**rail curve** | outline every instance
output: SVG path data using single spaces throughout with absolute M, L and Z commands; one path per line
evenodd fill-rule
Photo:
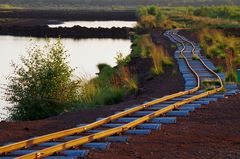
M 77 152 L 76 148 L 88 143 L 108 137 L 125 133 L 132 133 L 137 127 L 143 128 L 148 126 L 143 123 L 148 123 L 158 118 L 158 123 L 164 123 L 164 120 L 174 119 L 166 117 L 169 114 L 173 114 L 185 107 L 186 105 L 190 105 L 198 100 L 220 92 L 224 88 L 222 80 L 219 75 L 207 66 L 199 55 L 199 60 L 195 61 L 191 59 L 195 55 L 196 47 L 194 43 L 177 34 L 177 30 L 166 31 L 164 34 L 177 44 L 179 51 L 179 55 L 185 62 L 181 64 L 186 64 L 186 75 L 190 78 L 189 86 L 186 90 L 170 95 L 139 105 L 106 118 L 100 119 L 95 122 L 78 127 L 41 136 L 15 143 L 10 144 L 0 147 L 0 159 L 3 158 L 7 159 L 10 158 L 24 159 L 51 158 L 50 156 L 56 158 L 60 158 L 64 156 L 68 156 L 70 154 L 70 150 L 73 150 L 75 155 L 80 155 L 80 151 Z M 214 79 L 219 81 L 220 84 L 215 89 L 207 91 L 201 90 L 201 83 L 205 77 Z

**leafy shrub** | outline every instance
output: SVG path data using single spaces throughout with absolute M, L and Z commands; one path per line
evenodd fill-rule
M 147 29 L 152 29 L 157 27 L 160 26 L 161 22 L 164 20 L 164 16 L 160 7 L 156 6 L 149 6 L 145 7 L 139 7 L 136 12 L 137 13 L 138 21 L 138 25 L 140 28 Z
M 52 44 L 49 42 L 42 48 L 38 46 L 33 46 L 29 48 L 28 52 L 28 56 L 21 58 L 22 65 L 13 64 L 14 73 L 8 77 L 9 83 L 7 86 L 6 96 L 6 100 L 10 102 L 13 105 L 7 108 L 10 114 L 10 118 L 14 120 L 32 120 L 44 118 L 51 116 L 56 115 L 64 111 L 70 110 L 77 97 L 76 94 L 78 85 L 79 85 L 78 81 L 71 80 L 73 69 L 69 67 L 69 63 L 66 60 L 68 56 L 65 51 L 62 44 L 59 39 L 57 42 Z
M 104 68 L 108 67 L 112 67 L 111 66 L 105 63 L 101 63 L 97 65 L 97 67 L 99 71 L 100 74 L 102 72 Z
M 115 58 L 117 65 L 125 65 L 129 64 L 131 60 L 131 56 L 129 55 L 125 57 L 124 57 L 122 53 L 119 52 L 119 54 L 118 52 Z

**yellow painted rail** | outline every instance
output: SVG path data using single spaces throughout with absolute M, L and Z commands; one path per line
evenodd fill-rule
M 26 140 L 16 143 L 11 144 L 1 147 L 0 148 L 0 155 L 2 154 L 6 154 L 10 152 L 24 148 L 26 148 L 49 141 L 68 136 L 87 131 L 99 126 L 103 125 L 117 119 L 133 113 L 147 108 L 154 105 L 174 98 L 184 96 L 182 95 L 190 94 L 197 91 L 200 87 L 199 77 L 196 72 L 192 69 L 188 62 L 186 58 L 185 57 L 185 61 L 186 61 L 188 66 L 196 77 L 198 82 L 198 83 L 197 87 L 196 87 L 191 90 L 180 92 L 170 95 L 160 98 L 144 104 L 135 107 L 130 109 L 113 115 L 103 119 L 90 124 L 85 126 L 70 129 L 53 133 L 38 137 Z M 183 45 L 184 47 L 181 51 L 182 55 L 185 49 L 185 45 Z
M 172 110 L 180 107 L 185 104 L 187 104 L 199 99 L 216 93 L 222 90 L 223 86 L 221 78 L 213 71 L 206 66 L 204 62 L 200 59 L 201 63 L 211 72 L 218 78 L 221 83 L 221 87 L 210 91 L 205 92 L 200 94 L 183 100 L 170 105 L 169 106 L 148 115 L 139 118 L 134 121 L 118 127 L 106 130 L 77 139 L 73 140 L 63 143 L 28 154 L 22 156 L 16 158 L 18 159 L 31 159 L 42 158 L 64 150 L 69 149 L 73 147 L 79 146 L 86 143 L 112 135 L 121 133 L 149 120 L 164 114 Z M 187 65 L 197 79 L 197 86 L 191 90 L 179 92 L 177 93 L 160 98 L 144 104 L 142 104 L 133 108 L 108 117 L 103 119 L 81 127 L 66 130 L 46 135 L 27 140 L 21 142 L 15 143 L 1 147 L 0 148 L 0 155 L 6 154 L 10 152 L 42 143 L 64 137 L 84 132 L 89 130 L 100 126 L 122 117 L 126 116 L 133 113 L 147 108 L 154 105 L 174 98 L 193 93 L 200 89 L 200 78 L 196 72 L 192 68 L 184 54 L 185 46 L 184 42 L 180 42 L 184 48 L 180 52 L 184 59 Z M 194 54 L 195 48 L 194 44 L 189 41 L 184 40 L 181 36 L 177 35 L 174 31 L 172 33 L 180 38 L 184 41 L 191 44 L 193 48 L 192 53 Z M 173 37 L 170 32 L 169 35 Z

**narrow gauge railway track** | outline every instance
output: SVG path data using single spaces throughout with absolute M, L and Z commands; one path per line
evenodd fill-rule
M 213 95 L 219 92 L 223 89 L 223 83 L 219 75 L 209 68 L 201 58 L 199 55 L 199 60 L 193 60 L 193 55 L 195 55 L 196 48 L 195 44 L 189 41 L 183 37 L 177 34 L 177 31 L 168 31 L 164 34 L 169 37 L 173 42 L 177 43 L 179 52 L 177 56 L 179 65 L 184 65 L 184 76 L 186 76 L 186 90 L 151 101 L 131 108 L 119 113 L 113 115 L 106 118 L 100 119 L 93 123 L 62 131 L 30 139 L 15 143 L 10 144 L 0 147 L 0 158 L 11 159 L 9 158 L 25 159 L 48 158 L 50 159 L 55 158 L 75 158 L 80 156 L 84 156 L 85 151 L 80 149 L 85 145 L 94 141 L 106 139 L 111 136 L 115 137 L 123 133 L 130 134 L 137 134 L 146 128 L 147 129 L 154 129 L 152 126 L 156 128 L 157 124 L 151 124 L 155 122 L 160 123 L 174 122 L 175 118 L 164 116 L 175 116 L 180 115 L 185 112 L 180 110 L 188 110 L 195 103 L 203 102 L 206 97 Z M 209 91 L 201 90 L 201 82 L 206 78 L 220 81 L 220 85 L 214 89 Z M 200 99 L 203 101 L 196 101 Z

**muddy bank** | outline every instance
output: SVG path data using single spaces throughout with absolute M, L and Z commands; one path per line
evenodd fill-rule
M 100 11 L 86 10 L 87 11 L 81 10 L 35 10 L 27 9 L 25 10 L 19 9 L 17 10 L 0 10 L 0 18 L 13 18 L 30 19 L 34 19 L 61 20 L 69 20 L 67 21 L 76 20 L 83 20 L 87 21 L 102 20 L 118 20 L 131 21 L 135 21 L 137 17 L 136 18 L 135 10 L 130 10 L 114 11 L 98 10 Z
M 76 26 L 69 28 L 65 27 L 55 28 L 50 28 L 47 26 L 0 26 L 0 35 L 24 36 L 39 37 L 51 37 L 72 38 L 100 38 L 127 39 L 129 38 L 129 33 L 134 29 L 125 27 L 121 28 L 114 28 L 116 27 L 110 28 L 88 28 L 84 27 Z
M 120 38 L 125 39 L 129 38 L 129 32 L 133 29 L 124 27 L 122 28 L 91 28 L 76 26 L 69 28 L 50 28 L 46 25 L 51 24 L 60 24 L 64 21 L 108 21 L 113 20 L 132 21 L 136 21 L 136 15 L 134 10 L 112 11 L 95 11 L 73 10 L 31 10 L 27 9 L 23 10 L 19 9 L 20 10 L 0 10 L 0 35 L 26 36 L 39 37 L 52 37 L 73 38 L 113 38 L 118 39 Z

